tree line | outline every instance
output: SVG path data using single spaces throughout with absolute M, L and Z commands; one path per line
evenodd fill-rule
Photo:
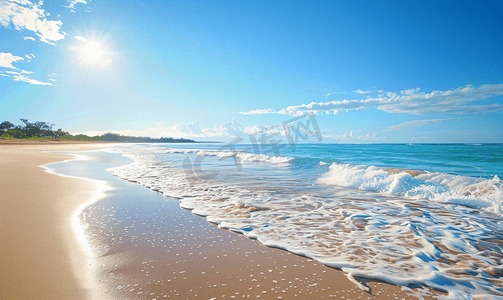
M 60 138 L 64 136 L 70 134 L 60 129 L 54 131 L 53 128 L 54 124 L 47 122 L 43 122 L 39 121 L 32 123 L 25 119 L 20 119 L 23 123 L 19 125 L 15 125 L 9 121 L 5 121 L 0 124 L 0 136 L 6 136 L 14 138 L 29 138 L 34 137 L 54 139 Z
M 182 138 L 176 139 L 169 137 L 154 138 L 146 137 L 123 136 L 123 135 L 112 133 L 107 133 L 100 136 L 101 140 L 107 141 L 118 142 L 144 143 L 192 143 L 196 141 L 187 139 Z
M 96 136 L 90 137 L 86 135 L 71 135 L 67 132 L 61 129 L 54 131 L 53 128 L 54 124 L 46 122 L 39 121 L 32 123 L 25 119 L 20 119 L 23 123 L 17 126 L 8 121 L 0 122 L 0 138 L 13 138 L 17 139 L 38 138 L 65 140 L 95 141 L 118 142 L 143 143 L 194 143 L 194 140 L 186 139 L 182 138 L 176 139 L 169 137 L 154 138 L 146 137 L 125 136 L 113 133 L 106 133 L 100 136 Z

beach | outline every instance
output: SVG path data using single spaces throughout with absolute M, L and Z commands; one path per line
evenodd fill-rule
M 419 295 L 427 299 L 442 293 L 418 286 L 414 291 L 408 288 L 361 278 L 351 281 L 345 272 L 325 266 L 315 260 L 276 248 L 265 247 L 259 242 L 233 230 L 219 228 L 205 219 L 179 207 L 179 201 L 113 176 L 98 163 L 108 168 L 123 166 L 124 160 L 106 155 L 81 153 L 92 158 L 50 166 L 51 172 L 62 173 L 67 177 L 49 173 L 42 165 L 76 158 L 72 155 L 49 153 L 45 151 L 86 151 L 104 148 L 104 144 L 0 145 L 1 244 L 0 299 L 223 299 L 246 298 L 277 299 L 314 299 L 331 298 L 356 299 L 420 299 Z M 74 226 L 76 218 L 85 225 L 85 231 L 75 232 L 84 227 Z M 103 183 L 104 179 L 111 183 L 105 197 Z M 82 173 L 93 180 L 72 178 Z M 82 244 L 81 234 L 86 236 L 87 246 Z M 367 292 L 361 281 L 371 289 Z M 93 165 L 88 170 L 84 170 L 85 165 Z
M 84 270 L 85 254 L 75 235 L 71 220 L 73 212 L 93 197 L 93 192 L 96 188 L 94 182 L 58 176 L 49 173 L 40 165 L 71 159 L 70 155 L 49 153 L 45 151 L 68 151 L 91 150 L 105 147 L 99 144 L 68 143 L 60 144 L 35 144 L 30 145 L 0 144 L 0 201 L 1 205 L 0 230 L 0 266 L 0 299 L 88 299 L 86 282 L 79 270 Z
M 503 1 L 174 1 L 0 0 L 0 300 L 134 300 L 331 299 L 354 300 L 503 300 L 503 58 Z

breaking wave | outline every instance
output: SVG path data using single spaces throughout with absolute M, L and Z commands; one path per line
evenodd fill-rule
M 415 199 L 426 199 L 439 202 L 458 204 L 481 209 L 498 214 L 503 216 L 503 183 L 496 174 L 490 179 L 477 178 L 441 173 L 417 172 L 410 175 L 411 171 L 403 170 L 392 172 L 379 167 L 362 165 L 356 166 L 333 163 L 327 173 L 322 176 L 320 182 L 331 185 L 336 185 L 358 189 L 378 192 L 384 195 L 404 197 Z

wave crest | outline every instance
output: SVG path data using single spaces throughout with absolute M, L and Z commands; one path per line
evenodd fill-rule
M 405 170 L 391 172 L 385 169 L 374 166 L 355 165 L 333 163 L 328 170 L 320 179 L 321 183 L 377 192 L 389 196 L 396 196 L 417 199 L 426 199 L 439 202 L 458 204 L 478 208 L 501 215 L 503 211 L 502 207 L 503 201 L 503 184 L 497 175 L 490 179 L 486 179 L 441 173 L 417 172 L 412 172 Z

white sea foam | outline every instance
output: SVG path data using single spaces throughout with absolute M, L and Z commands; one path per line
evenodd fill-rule
M 405 197 L 415 199 L 426 199 L 446 203 L 451 203 L 464 205 L 476 208 L 481 208 L 503 216 L 503 183 L 496 174 L 492 179 L 486 179 L 452 175 L 443 173 L 423 173 L 416 176 L 413 176 L 404 171 L 393 174 L 381 168 L 373 166 L 354 166 L 346 164 L 340 164 L 334 163 L 330 166 L 330 170 L 320 180 L 322 183 L 378 192 L 384 195 Z
M 294 159 L 293 157 L 271 156 L 266 155 L 262 154 L 251 154 L 241 150 L 221 150 L 199 149 L 181 149 L 177 148 L 157 147 L 149 147 L 137 148 L 142 146 L 136 145 L 137 149 L 141 149 L 144 151 L 154 153 L 164 153 L 183 154 L 203 156 L 214 156 L 222 158 L 236 157 L 241 162 L 265 162 L 273 164 L 285 164 L 290 162 Z
M 498 177 L 489 180 L 469 178 L 439 173 L 425 173 L 415 177 L 405 173 L 391 174 L 381 168 L 333 164 L 321 179 L 304 177 L 290 170 L 291 158 L 284 167 L 272 168 L 284 176 L 271 177 L 275 174 L 263 174 L 251 168 L 237 176 L 203 179 L 187 176 L 186 170 L 180 167 L 180 154 L 235 157 L 257 158 L 241 151 L 229 152 L 212 150 L 149 148 L 138 146 L 123 151 L 134 163 L 107 170 L 121 178 L 136 182 L 155 191 L 180 199 L 180 206 L 189 209 L 224 228 L 239 232 L 256 239 L 268 246 L 280 248 L 315 259 L 329 266 L 340 268 L 349 274 L 348 278 L 355 281 L 362 277 L 377 278 L 403 286 L 424 285 L 447 291 L 449 299 L 469 299 L 480 297 L 495 299 L 503 296 L 503 219 L 494 213 L 501 213 L 501 183 Z M 159 157 L 159 153 L 170 153 L 179 156 L 177 161 L 168 156 Z

